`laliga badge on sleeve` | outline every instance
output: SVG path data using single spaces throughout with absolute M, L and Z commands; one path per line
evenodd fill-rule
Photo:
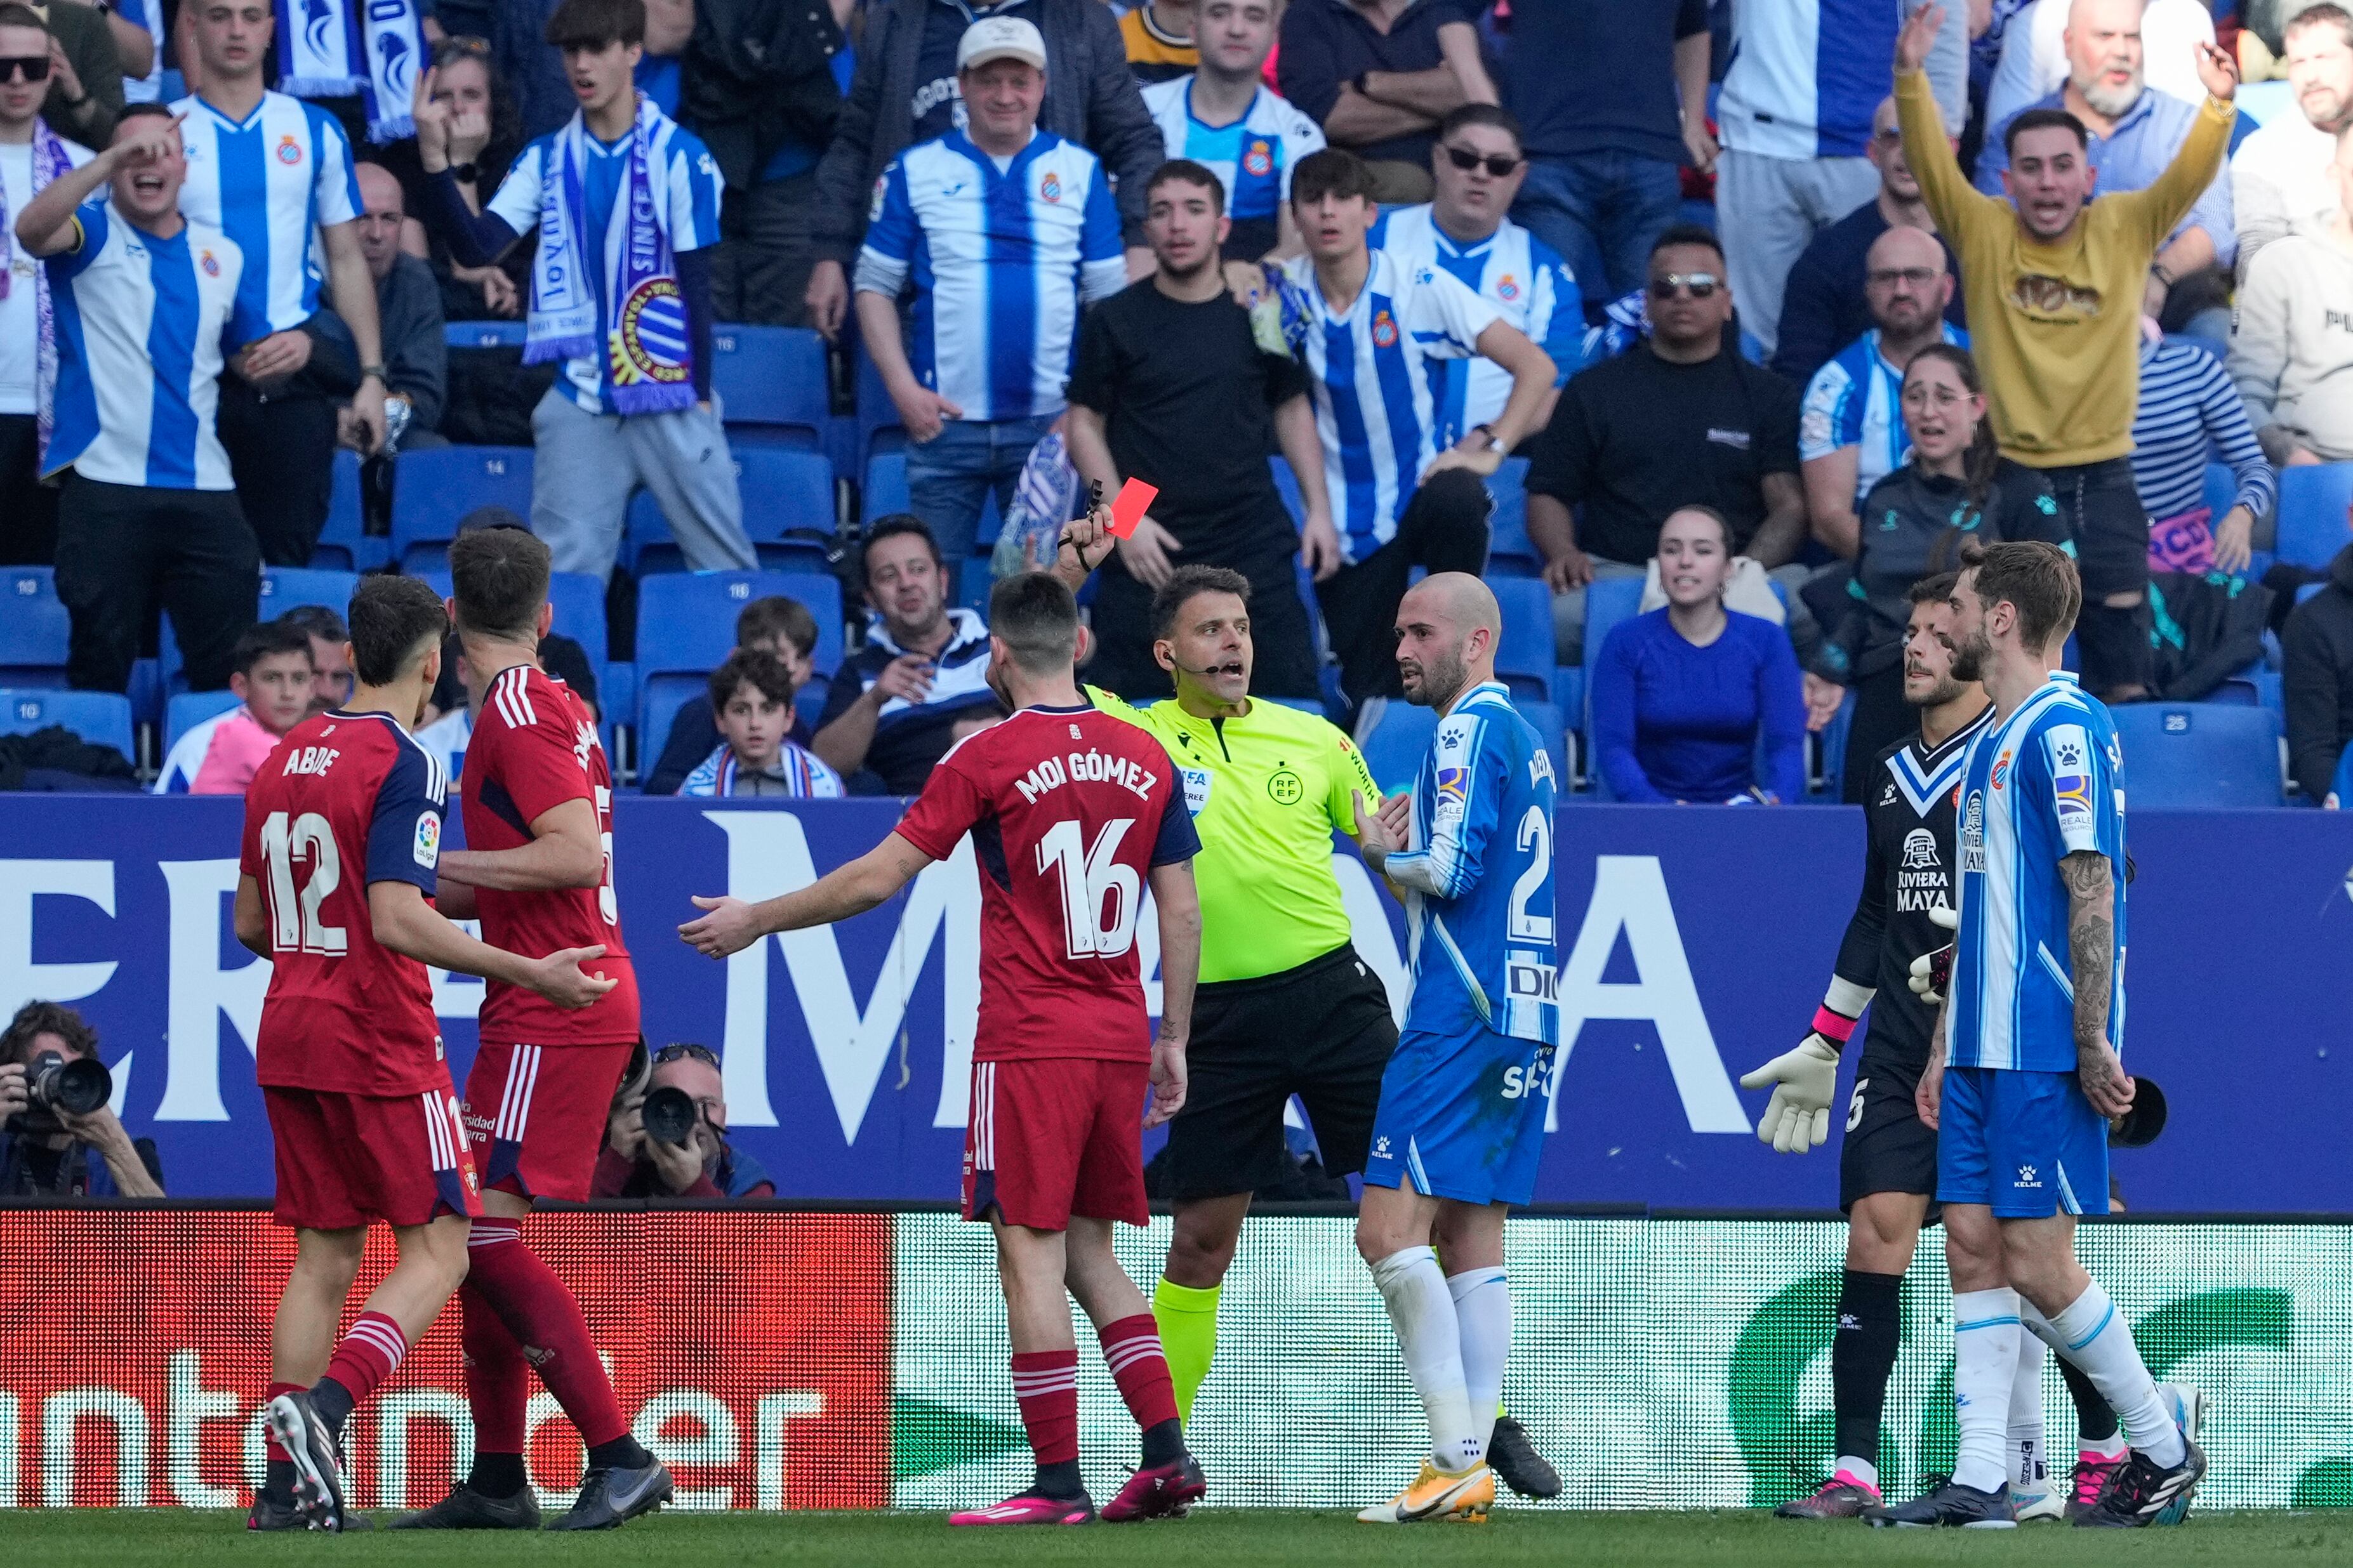
M 1129 478 L 1113 501 L 1111 531 L 1117 539 L 1132 538 L 1137 525 L 1158 493 L 1156 487 Z

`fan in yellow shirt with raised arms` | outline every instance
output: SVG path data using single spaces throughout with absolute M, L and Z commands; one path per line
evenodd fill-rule
M 1383 801 L 1358 749 L 1324 718 L 1248 695 L 1253 658 L 1246 578 L 1231 570 L 1188 564 L 1155 593 L 1150 612 L 1154 658 L 1174 680 L 1174 698 L 1139 708 L 1091 685 L 1083 689 L 1093 704 L 1155 734 L 1171 755 L 1203 848 L 1193 864 L 1202 908 L 1202 947 L 1185 1107 L 1170 1124 L 1162 1191 L 1174 1202 L 1174 1235 L 1154 1304 L 1181 1413 L 1187 1417 L 1214 1354 L 1219 1294 L 1255 1190 L 1282 1177 L 1286 1161 L 1283 1114 L 1294 1094 L 1303 1102 L 1325 1172 L 1338 1176 L 1363 1169 L 1383 1073 L 1398 1037 L 1385 984 L 1357 952 L 1334 861 L 1334 833 L 1357 837 Z M 1490 1458 L 1499 1475 L 1527 1495 L 1552 1496 L 1560 1483 L 1515 1423 L 1499 1423 Z M 1108 511 L 1099 509 L 1068 528 L 1055 571 L 1076 590 L 1107 552 Z

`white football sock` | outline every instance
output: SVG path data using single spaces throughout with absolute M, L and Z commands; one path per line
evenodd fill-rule
M 1468 1468 L 1479 1458 L 1453 1300 L 1432 1247 L 1406 1247 L 1377 1262 L 1371 1270 L 1382 1296 L 1409 1374 L 1423 1405 L 1431 1433 L 1433 1458 L 1440 1468 L 1454 1472 Z M 1485 1420 L 1492 1423 L 1495 1400 L 1489 1398 Z
M 2031 1331 L 2020 1334 L 2016 1373 L 2012 1381 L 2006 1447 L 2008 1479 L 2014 1491 L 2036 1494 L 2048 1490 L 2043 1374 L 2046 1353 L 2044 1343 Z
M 1843 1475 L 1875 1490 L 1879 1489 L 1879 1477 L 1875 1463 L 1854 1456 L 1839 1456 L 1835 1460 L 1833 1476 Z
M 2094 1280 L 2075 1301 L 2049 1320 L 2053 1344 L 2085 1374 L 2116 1412 L 2131 1447 L 2167 1468 L 2180 1464 L 2187 1455 L 2181 1432 L 2166 1411 L 2152 1377 L 2136 1345 L 2128 1325 L 2118 1316 L 2106 1292 Z
M 1473 1458 L 1485 1457 L 1500 1400 L 1512 1335 L 1512 1307 L 1504 1268 L 1495 1266 L 1468 1269 L 1446 1279 L 1457 1314 L 1460 1348 L 1473 1428 Z
M 1958 1484 L 1990 1492 L 2003 1485 L 2008 1474 L 2002 1452 L 2021 1331 L 2016 1291 L 2005 1288 L 1955 1294 L 1955 1359 L 1954 1385 L 1958 1441 L 1953 1479 Z

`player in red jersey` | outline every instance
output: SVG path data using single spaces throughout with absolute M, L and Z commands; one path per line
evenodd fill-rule
M 1095 1516 L 1077 1465 L 1077 1354 L 1068 1302 L 1073 1295 L 1097 1328 L 1105 1359 L 1142 1433 L 1142 1465 L 1103 1514 L 1113 1521 L 1181 1513 L 1206 1490 L 1199 1467 L 1187 1451 L 1154 1316 L 1113 1255 L 1112 1222 L 1146 1223 L 1139 1131 L 1173 1117 L 1185 1099 L 1185 1055 L 1199 952 L 1199 913 L 1189 861 L 1199 847 L 1167 753 L 1149 734 L 1092 709 L 1075 686 L 1076 605 L 1066 585 L 1032 573 L 998 583 L 990 599 L 991 683 L 1015 714 L 949 750 L 897 828 L 873 850 L 803 889 L 753 906 L 731 898 L 696 898 L 706 914 L 681 927 L 681 936 L 707 955 L 722 958 L 773 933 L 833 922 L 880 905 L 970 833 L 982 872 L 981 984 L 963 1183 L 964 1215 L 993 1223 L 1011 1336 L 1013 1384 L 1038 1466 L 1032 1487 L 997 1507 L 951 1516 L 955 1524 L 1082 1523 Z M 1158 1040 L 1151 1038 L 1134 933 L 1147 880 L 1157 903 L 1164 999 Z
M 447 623 L 440 599 L 415 578 L 368 577 L 349 604 L 350 656 L 359 684 L 347 705 L 296 725 L 258 773 L 248 793 L 234 925 L 239 942 L 272 964 L 255 1047 L 275 1146 L 278 1222 L 297 1229 L 297 1258 L 275 1316 L 269 1420 L 274 1447 L 248 1528 L 343 1527 L 340 1429 L 353 1406 L 387 1377 L 465 1275 L 468 1225 L 480 1205 L 431 999 L 427 964 L 529 989 L 557 1007 L 583 1007 L 612 988 L 577 967 L 603 952 L 592 944 L 531 959 L 480 943 L 432 908 L 445 785 L 440 764 L 408 734 L 438 678 Z M 334 1331 L 361 1260 L 367 1226 L 377 1219 L 393 1226 L 399 1258 L 338 1346 Z
M 672 1494 L 671 1477 L 633 1437 L 572 1291 L 522 1240 L 521 1226 L 534 1198 L 586 1200 L 614 1094 L 639 1038 L 638 994 L 620 929 L 611 875 L 611 775 L 589 706 L 535 662 L 552 618 L 548 547 L 519 527 L 464 531 L 451 545 L 452 613 L 464 653 L 475 719 L 460 779 L 465 846 L 444 856 L 445 910 L 480 917 L 487 941 L 518 952 L 535 953 L 594 942 L 605 950 L 595 970 L 616 984 L 595 1005 L 573 1014 L 553 1008 L 527 991 L 491 982 L 479 1014 L 480 1045 L 466 1084 L 464 1112 L 485 1212 L 469 1241 L 470 1271 L 461 1292 L 469 1398 L 477 1430 L 472 1470 L 440 1504 L 394 1521 L 393 1529 L 537 1529 L 541 1514 L 522 1462 L 530 1371 L 533 1369 L 576 1427 L 588 1453 L 577 1500 L 550 1529 L 608 1528 L 657 1507 Z

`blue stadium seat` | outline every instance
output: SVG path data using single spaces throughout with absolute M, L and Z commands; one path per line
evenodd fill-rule
M 262 572 L 257 610 L 258 619 L 270 620 L 301 605 L 321 605 L 344 616 L 359 579 L 357 573 L 347 570 L 265 567 Z
M 867 461 L 861 492 L 861 526 L 871 525 L 878 517 L 907 510 L 910 500 L 905 472 L 906 461 L 903 450 L 876 453 Z
M 533 450 L 528 447 L 466 446 L 406 451 L 396 454 L 391 518 L 391 560 L 406 573 L 442 566 L 460 518 L 479 507 L 501 504 L 528 521 L 531 512 Z
M 11 689 L 62 689 L 65 685 L 71 616 L 56 595 L 53 568 L 43 566 L 15 566 L 0 570 L 0 686 Z
M 2325 566 L 2348 542 L 2348 505 L 2353 505 L 2353 463 L 2294 466 L 2281 470 L 2274 554 L 2278 560 L 2315 567 Z
M 1514 708 L 1537 731 L 1555 771 L 1556 790 L 1565 795 L 1568 789 L 1567 756 L 1565 721 L 1560 710 L 1548 700 L 1514 697 Z
M 2348 745 L 2341 756 L 2331 787 L 2341 806 L 2348 801 L 2353 801 L 2353 745 Z
M 501 321 L 453 321 L 445 323 L 445 344 L 451 349 L 487 349 L 505 347 L 520 348 L 525 345 L 527 323 L 522 320 Z
M 1526 458 L 1507 458 L 1495 474 L 1485 481 L 1495 504 L 1491 520 L 1491 554 L 1533 570 L 1542 559 L 1527 536 L 1525 523 L 1527 500 L 1525 481 L 1530 464 Z
M 1609 632 L 1620 623 L 1639 614 L 1645 582 L 1641 576 L 1596 579 L 1587 586 L 1586 612 L 1582 635 L 1582 665 L 1588 672 L 1594 668 Z
M 712 384 L 732 443 L 737 445 L 779 444 L 815 449 L 829 417 L 829 393 L 824 339 L 812 329 L 720 323 L 713 331 Z
M 735 619 L 744 605 L 757 598 L 779 595 L 794 598 L 809 607 L 820 628 L 814 661 L 818 671 L 833 671 L 843 657 L 842 607 L 839 584 L 830 574 L 726 572 L 658 574 L 640 583 L 637 667 L 640 747 L 649 755 L 657 751 L 678 703 L 701 688 L 703 678 L 733 651 Z
M 2135 808 L 2234 808 L 2278 805 L 2283 802 L 2279 750 L 2282 720 L 2269 708 L 2216 704 L 2138 703 L 2119 707 L 2112 711 L 2124 757 L 2128 804 Z
M 384 564 L 388 553 L 387 541 L 364 534 L 361 460 L 356 453 L 339 448 L 333 455 L 330 510 L 309 563 L 314 568 L 353 572 L 370 570 Z
M 136 761 L 131 703 L 126 696 L 111 692 L 14 689 L 0 690 L 0 733 L 25 735 L 53 726 L 63 726 L 91 744 L 113 746 L 129 761 Z
M 1497 578 L 1490 576 L 1487 583 L 1498 598 L 1502 612 L 1503 629 L 1496 653 L 1496 671 L 1517 699 L 1549 700 L 1555 667 L 1555 641 L 1550 589 L 1538 578 Z
M 1410 789 L 1436 733 L 1437 715 L 1433 710 L 1391 700 L 1371 733 L 1364 738 L 1361 750 L 1377 785 L 1388 795 Z
M 241 700 L 232 691 L 225 690 L 178 693 L 170 698 L 165 710 L 164 753 L 167 757 L 170 751 L 188 731 L 202 722 L 239 705 Z
M 807 539 L 786 540 L 791 531 L 811 532 L 831 538 L 836 520 L 833 470 L 823 453 L 779 446 L 748 445 L 733 448 L 746 532 L 765 570 L 824 570 L 825 546 Z M 681 552 L 652 491 L 641 489 L 631 500 L 622 553 L 623 563 L 637 575 L 687 570 Z
M 1844 697 L 1834 717 L 1819 735 L 1820 773 L 1823 780 L 1823 794 L 1832 801 L 1842 799 L 1844 762 L 1857 699 L 1851 689 Z
M 548 597 L 554 611 L 550 630 L 581 643 L 593 668 L 605 665 L 609 649 L 605 585 L 590 574 L 552 573 Z M 451 574 L 445 566 L 408 573 L 429 585 L 438 595 L 447 599 L 453 594 Z M 600 688 L 599 697 L 604 706 L 612 707 L 611 695 Z

